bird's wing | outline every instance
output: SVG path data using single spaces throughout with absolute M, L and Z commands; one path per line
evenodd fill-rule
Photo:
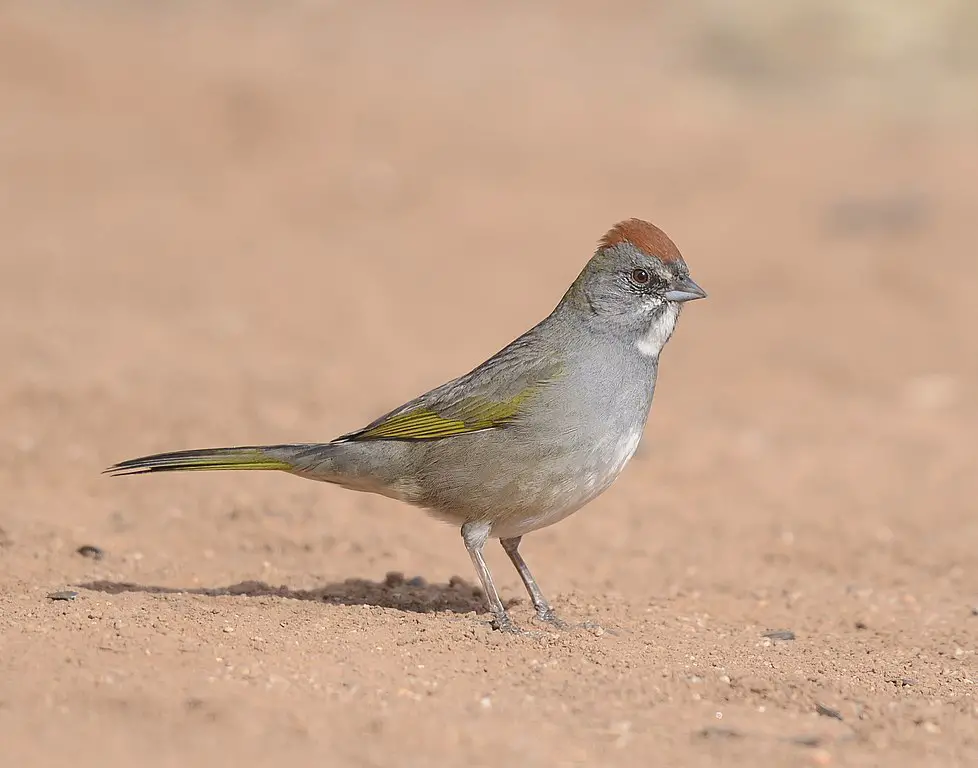
M 335 442 L 382 440 L 431 440 L 493 429 L 501 429 L 518 422 L 529 403 L 539 395 L 544 388 L 561 374 L 561 364 L 534 355 L 532 347 L 517 341 L 471 372 L 423 395 L 381 417 L 362 429 L 339 437 Z

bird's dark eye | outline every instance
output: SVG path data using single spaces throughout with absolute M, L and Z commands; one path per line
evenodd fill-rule
M 631 279 L 636 285 L 643 286 L 647 285 L 651 281 L 651 276 L 647 270 L 640 268 L 636 268 L 631 273 Z

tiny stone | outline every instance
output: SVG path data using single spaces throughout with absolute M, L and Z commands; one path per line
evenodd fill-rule
M 99 547 L 92 545 L 83 545 L 76 550 L 77 554 L 98 561 L 104 559 L 104 552 Z
M 821 737 L 814 735 L 802 735 L 790 739 L 791 742 L 799 746 L 812 747 L 817 747 L 821 745 L 822 741 Z
M 708 726 L 697 732 L 697 737 L 705 739 L 730 739 L 741 738 L 744 734 L 731 728 Z
M 819 715 L 832 718 L 840 721 L 844 721 L 842 714 L 837 710 L 816 702 L 815 706 L 815 710 Z
M 778 630 L 767 632 L 762 634 L 762 637 L 777 641 L 791 641 L 796 639 L 796 636 L 794 632 L 789 630 Z
M 905 388 L 904 397 L 905 403 L 910 407 L 920 411 L 934 411 L 952 406 L 957 398 L 960 389 L 959 382 L 953 376 L 937 373 L 917 377 L 910 380 Z
M 428 585 L 424 578 L 420 576 L 416 576 L 407 581 L 407 585 L 411 587 L 423 588 Z
M 769 682 L 759 677 L 748 677 L 737 680 L 737 685 L 748 690 L 753 693 L 765 693 L 771 691 L 771 686 Z
M 830 765 L 833 759 L 831 753 L 824 749 L 817 749 L 811 753 L 811 759 L 814 764 L 820 766 L 825 766 Z
M 55 601 L 70 601 L 75 600 L 78 595 L 77 591 L 64 590 L 66 591 L 58 591 L 47 594 L 48 599 Z
M 386 574 L 385 579 L 385 586 L 392 587 L 399 586 L 405 583 L 405 579 L 404 574 L 400 572 L 392 571 Z

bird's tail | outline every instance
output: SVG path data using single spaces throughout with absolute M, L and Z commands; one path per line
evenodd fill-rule
M 103 473 L 115 476 L 156 472 L 218 470 L 273 470 L 289 472 L 298 469 L 297 461 L 312 450 L 324 447 L 311 444 L 291 444 L 289 445 L 233 447 L 189 450 L 163 453 L 122 461 L 106 469 Z

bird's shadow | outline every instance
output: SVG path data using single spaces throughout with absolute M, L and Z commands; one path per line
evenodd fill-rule
M 448 583 L 432 584 L 419 577 L 407 579 L 400 573 L 388 573 L 383 581 L 352 578 L 313 589 L 294 589 L 284 586 L 275 586 L 259 581 L 246 581 L 222 587 L 179 588 L 102 580 L 76 584 L 77 588 L 109 594 L 132 592 L 155 594 L 186 594 L 190 595 L 272 597 L 320 602 L 346 606 L 366 605 L 417 613 L 445 612 L 464 613 L 485 613 L 487 609 L 482 590 L 459 577 L 453 577 Z M 509 605 L 518 604 L 521 599 L 508 600 Z

